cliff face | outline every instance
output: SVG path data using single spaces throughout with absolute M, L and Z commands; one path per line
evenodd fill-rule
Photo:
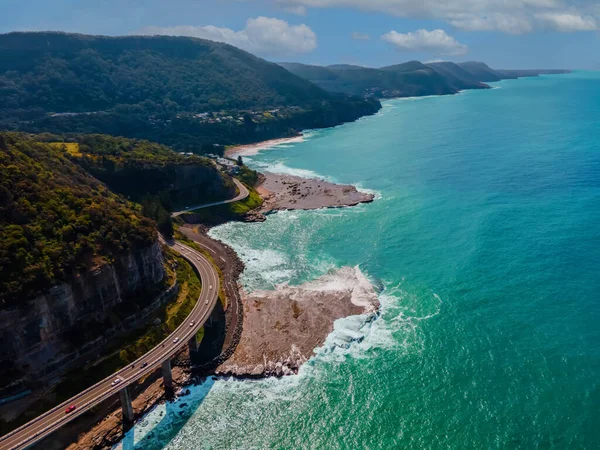
M 231 198 L 236 192 L 236 188 L 232 180 L 228 177 L 222 174 L 212 166 L 208 167 L 195 164 L 176 165 L 172 187 L 168 190 L 172 204 L 181 206 L 190 203 L 196 203 L 214 201 Z
M 48 292 L 33 299 L 18 307 L 0 311 L 0 357 L 5 371 L 10 366 L 13 381 L 29 374 L 39 377 L 67 367 L 91 339 L 101 337 L 105 330 L 104 325 L 111 327 L 109 317 L 118 306 L 123 306 L 135 298 L 138 306 L 143 308 L 153 302 L 157 289 L 165 276 L 162 254 L 158 242 L 140 251 L 124 255 L 112 264 L 106 264 L 70 282 L 54 286 Z M 149 291 L 155 288 L 152 296 Z

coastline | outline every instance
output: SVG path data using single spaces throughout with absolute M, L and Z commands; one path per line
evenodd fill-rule
M 300 133 L 297 135 L 292 137 L 272 139 L 258 142 L 251 144 L 238 145 L 226 148 L 224 155 L 225 157 L 234 158 L 238 156 L 252 156 L 257 154 L 262 150 L 270 149 L 279 145 L 286 144 L 303 142 L 304 138 L 304 134 Z
M 263 172 L 262 181 L 256 188 L 264 203 L 259 209 L 259 213 L 266 214 L 283 210 L 311 210 L 323 208 L 334 208 L 355 206 L 361 203 L 370 203 L 376 198 L 373 194 L 359 191 L 355 186 L 338 184 L 315 178 L 306 178 L 292 175 Z
M 297 374 L 301 366 L 311 358 L 317 349 L 323 346 L 327 338 L 334 330 L 334 321 L 352 316 L 365 316 L 365 322 L 375 319 L 379 309 L 379 301 L 374 288 L 358 268 L 343 267 L 299 286 L 279 285 L 273 290 L 260 290 L 242 294 L 244 308 L 245 324 L 240 341 L 233 355 L 216 369 L 216 376 L 243 378 L 261 378 Z
M 274 290 L 245 293 L 238 280 L 245 266 L 235 251 L 225 244 L 207 235 L 208 227 L 186 224 L 179 229 L 185 237 L 205 247 L 212 247 L 212 253 L 219 256 L 214 259 L 224 277 L 225 289 L 230 300 L 226 308 L 226 335 L 220 355 L 199 367 L 188 368 L 190 355 L 187 349 L 175 357 L 177 370 L 174 374 L 176 398 L 187 394 L 186 386 L 200 384 L 213 375 L 241 379 L 277 377 L 297 374 L 301 366 L 311 358 L 316 350 L 322 346 L 333 331 L 336 320 L 352 316 L 364 316 L 365 322 L 373 320 L 379 312 L 379 301 L 375 289 L 358 268 L 344 267 L 299 286 L 280 286 Z M 264 201 L 261 207 L 248 213 L 249 221 L 262 221 L 266 219 L 264 215 L 282 210 L 336 208 L 372 202 L 375 195 L 359 191 L 354 185 L 341 185 L 314 178 L 305 178 L 292 175 L 264 172 L 256 188 Z M 63 436 L 65 447 L 70 450 L 97 449 L 110 449 L 125 437 L 120 407 L 113 402 L 105 407 L 105 414 L 87 422 L 87 427 L 74 440 L 73 431 L 65 430 Z M 165 396 L 161 378 L 155 374 L 156 381 L 140 388 L 133 401 L 136 418 L 140 420 L 159 404 L 173 400 Z M 240 152 L 228 154 L 252 154 L 285 143 L 302 142 L 302 135 L 290 138 L 265 141 L 256 144 L 228 149 Z M 328 283 L 335 276 L 344 278 L 344 287 L 319 291 L 315 286 Z

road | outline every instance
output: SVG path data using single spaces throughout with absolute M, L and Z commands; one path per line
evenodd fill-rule
M 187 212 L 203 208 L 224 204 L 231 203 L 245 199 L 249 196 L 249 192 L 247 188 L 237 179 L 233 178 L 234 183 L 235 183 L 239 190 L 239 194 L 235 197 L 231 199 L 227 200 L 198 205 L 188 207 L 182 210 L 175 212 L 171 214 L 172 217 L 176 217 Z
M 115 373 L 58 406 L 50 410 L 10 433 L 0 438 L 0 450 L 12 450 L 25 448 L 47 436 L 62 426 L 108 398 L 116 394 L 123 388 L 160 367 L 165 360 L 169 359 L 182 349 L 199 330 L 209 317 L 218 299 L 220 284 L 218 274 L 212 264 L 199 252 L 178 242 L 165 243 L 161 238 L 162 242 L 180 254 L 193 265 L 200 277 L 202 284 L 202 289 L 197 303 L 188 317 L 176 330 L 157 346 L 133 363 Z M 75 405 L 76 409 L 69 414 L 65 413 L 66 408 L 71 405 Z M 112 387 L 111 383 L 118 377 L 123 381 Z M 179 339 L 177 343 L 173 343 L 175 338 Z M 142 367 L 142 363 L 147 363 L 146 367 Z

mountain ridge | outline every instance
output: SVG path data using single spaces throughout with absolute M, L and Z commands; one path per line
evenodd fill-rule
M 389 98 L 413 96 L 454 94 L 465 89 L 486 89 L 490 87 L 484 83 L 529 76 L 554 73 L 569 73 L 564 70 L 494 70 L 483 62 L 470 61 L 462 63 L 444 62 L 422 63 L 417 60 L 378 68 L 371 68 L 352 65 L 337 64 L 325 66 L 317 66 L 283 62 L 278 63 L 291 72 L 306 79 L 327 90 L 355 95 L 372 96 L 378 98 Z
M 0 94 L 4 100 L 0 105 L 0 128 L 33 133 L 50 132 L 55 134 L 76 133 L 92 133 L 109 134 L 158 142 L 183 150 L 203 153 L 214 144 L 244 143 L 291 135 L 304 128 L 327 127 L 354 120 L 364 115 L 375 113 L 380 107 L 377 101 L 328 92 L 277 65 L 228 44 L 187 37 L 155 36 L 97 36 L 56 32 L 15 32 L 0 35 Z

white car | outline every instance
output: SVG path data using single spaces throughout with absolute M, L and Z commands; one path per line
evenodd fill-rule
M 189 325 L 191 327 L 193 327 L 195 325 L 194 321 L 191 321 Z
M 116 378 L 111 384 L 111 386 L 115 386 L 119 384 L 122 380 L 120 378 Z
M 213 288 L 213 287 L 211 284 L 209 287 L 209 290 L 212 290 Z
M 205 301 L 205 305 L 208 305 L 209 304 L 209 300 L 208 299 Z
M 177 336 L 173 341 L 173 343 L 177 343 L 179 340 L 179 339 Z

